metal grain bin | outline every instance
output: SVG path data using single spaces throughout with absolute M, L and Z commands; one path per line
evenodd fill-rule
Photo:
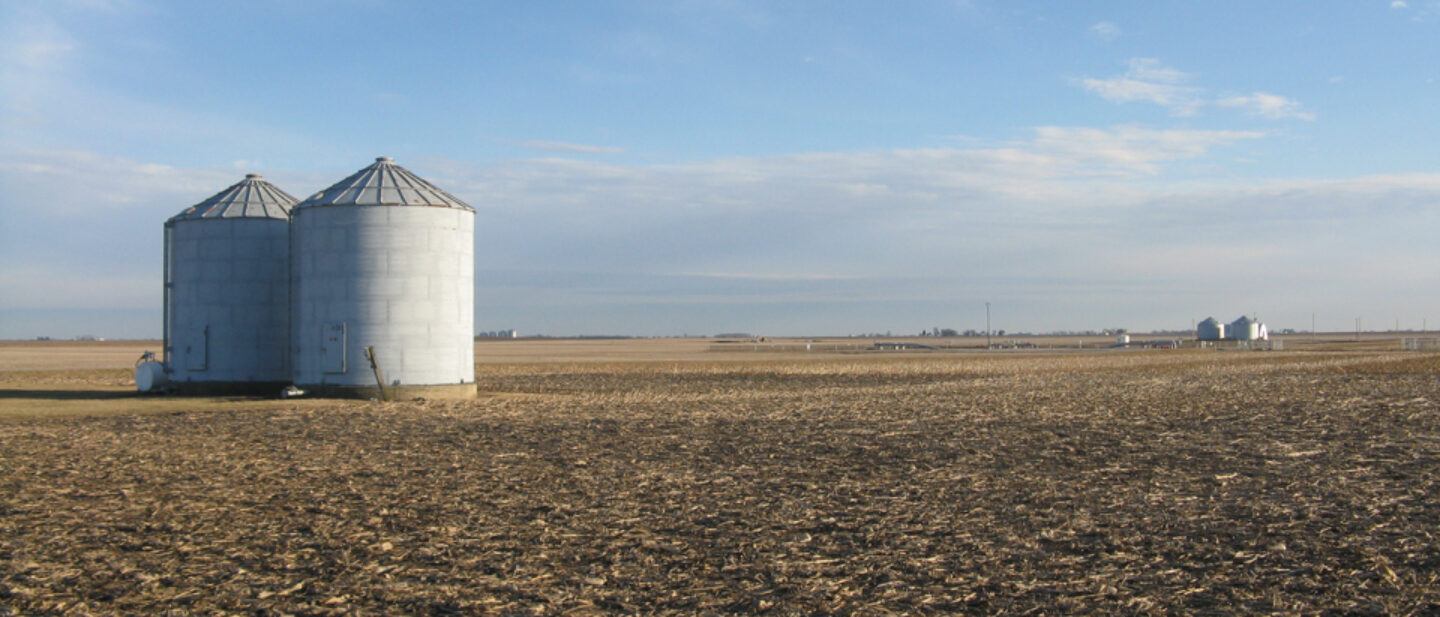
M 1261 324 L 1247 316 L 1242 316 L 1229 324 L 1229 339 L 1245 341 L 1261 340 Z
M 164 362 L 168 379 L 177 391 L 197 393 L 276 394 L 290 381 L 289 346 L 289 211 L 298 200 L 252 173 L 242 181 L 169 219 L 165 224 L 164 297 Z
M 383 156 L 374 163 L 297 205 L 292 211 L 292 337 L 293 382 L 300 387 L 323 396 L 474 397 L 473 297 L 474 287 L 474 210 L 468 205 Z M 366 349 L 373 349 L 374 365 Z
M 1226 331 L 1226 325 L 1219 322 L 1214 317 L 1208 317 L 1196 326 L 1196 339 L 1199 341 L 1217 341 L 1225 339 Z

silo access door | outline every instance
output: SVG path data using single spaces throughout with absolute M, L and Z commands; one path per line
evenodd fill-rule
M 195 372 L 208 371 L 209 339 L 210 330 L 208 324 L 201 329 L 189 331 L 182 333 L 180 345 L 185 355 L 185 370 Z
M 346 346 L 347 342 L 346 323 L 332 323 L 324 324 L 323 331 L 323 338 L 321 348 L 321 363 L 325 373 L 346 373 Z

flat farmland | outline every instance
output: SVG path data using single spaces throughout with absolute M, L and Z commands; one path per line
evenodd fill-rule
M 1399 615 L 1440 614 L 1440 355 L 1389 351 L 1189 351 L 744 357 L 677 342 L 664 354 L 613 343 L 569 349 L 561 360 L 511 347 L 513 358 L 479 365 L 477 400 L 396 402 L 139 397 L 126 394 L 124 368 L 28 368 L 0 372 L 0 614 L 497 615 L 644 614 L 1190 614 Z

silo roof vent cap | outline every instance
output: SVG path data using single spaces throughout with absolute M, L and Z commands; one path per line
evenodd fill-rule
M 383 163 L 393 163 L 394 159 L 392 157 L 384 156 L 375 158 L 376 162 Z

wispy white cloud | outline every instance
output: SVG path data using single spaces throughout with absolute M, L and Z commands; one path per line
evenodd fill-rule
M 78 14 L 101 15 L 110 20 L 116 12 L 133 10 L 133 3 L 128 0 L 56 0 L 42 3 L 0 3 L 0 112 L 10 116 L 3 118 L 8 125 L 17 122 L 34 122 L 49 100 L 66 90 L 70 82 L 82 78 L 83 67 L 79 66 L 86 50 L 80 39 L 65 26 L 65 16 Z
M 110 309 L 128 309 L 152 306 L 162 287 L 161 281 L 148 266 L 159 262 L 132 262 L 123 267 L 102 267 L 34 261 L 25 263 L 8 263 L 0 270 L 0 309 L 29 309 L 99 307 Z
M 226 143 L 231 157 L 256 158 L 265 153 L 267 159 L 284 150 L 330 151 L 335 143 L 207 107 L 184 106 L 138 91 L 128 91 L 91 76 L 98 70 L 100 49 L 90 49 L 93 40 L 80 38 L 71 31 L 78 15 L 95 22 L 124 24 L 124 13 L 140 10 L 127 0 L 76 0 L 52 3 L 0 3 L 0 140 L 13 148 L 62 149 L 81 141 L 116 144 L 163 143 L 174 152 L 190 146 L 192 151 L 213 152 L 215 143 Z
M 1304 110 L 1300 103 L 1287 97 L 1261 92 L 1257 92 L 1247 96 L 1238 96 L 1222 98 L 1215 101 L 1216 106 L 1224 108 L 1241 109 L 1260 116 L 1273 119 L 1297 119 L 1311 121 L 1316 119 L 1316 114 Z
M 712 22 L 720 20 L 738 23 L 753 29 L 760 29 L 771 25 L 777 20 L 767 9 L 765 3 L 757 3 L 740 0 L 679 0 L 656 3 L 652 5 L 657 9 L 708 22 Z
M 981 252 L 1001 241 L 999 235 L 969 233 L 990 225 L 1061 225 L 1093 219 L 1084 211 L 1130 201 L 1126 179 L 1161 175 L 1167 162 L 1202 157 L 1217 148 L 1261 136 L 1247 132 L 1159 131 L 1133 127 L 1103 129 L 1043 127 L 1031 139 L 976 148 L 939 148 L 854 152 L 821 152 L 759 157 L 734 157 L 681 164 L 635 166 L 564 159 L 519 160 L 483 169 L 460 165 L 442 171 L 459 185 L 450 189 L 482 207 L 482 218 L 500 218 L 505 228 L 529 228 L 543 220 L 549 245 L 583 253 L 576 261 L 594 267 L 652 270 L 664 266 L 681 273 L 716 272 L 760 278 L 846 278 L 883 275 L 913 258 L 919 247 L 933 245 L 942 253 L 956 251 L 944 237 L 966 238 L 962 252 Z M 486 258 L 494 265 L 521 266 L 555 258 L 529 254 L 538 244 Z M 871 237 L 893 235 L 903 245 L 859 259 L 842 255 L 847 250 L 870 254 Z
M 543 140 L 530 140 L 526 141 L 514 142 L 518 146 L 528 149 L 540 151 L 582 154 L 619 154 L 626 151 L 621 147 L 595 145 Z
M 1390 4 L 1390 8 L 1395 9 L 1403 9 L 1408 8 L 1408 3 L 1404 0 L 1393 0 Z
M 1279 326 L 1285 311 L 1307 317 L 1316 308 L 1359 310 L 1324 294 L 1339 286 L 1382 294 L 1440 276 L 1440 253 L 1425 231 L 1439 225 L 1440 175 L 1380 176 L 1331 181 L 1285 180 L 1239 184 L 1219 178 L 1185 183 L 1176 166 L 1215 158 L 1221 150 L 1264 137 L 1261 133 L 1122 127 L 1040 127 L 1026 139 L 953 148 L 804 153 L 644 165 L 556 157 L 477 163 L 429 158 L 410 167 L 477 207 L 477 268 L 482 324 L 531 331 L 657 333 L 720 331 L 728 324 L 769 332 L 843 333 L 853 328 L 903 326 L 966 325 L 932 319 L 976 298 L 998 299 L 1013 327 L 1184 327 L 1195 312 L 1263 312 Z M 0 308 L 42 307 L 52 297 L 75 305 L 156 307 L 161 222 L 240 178 L 233 169 L 190 169 L 85 153 L 0 150 L 0 182 L 12 199 L 0 204 Z M 266 177 L 297 196 L 336 178 L 266 170 Z M 1421 264 L 1400 273 L 1385 263 Z M 20 229 L 54 229 L 55 234 L 22 234 Z M 1285 234 L 1253 233 L 1283 227 Z
M 819 274 L 792 274 L 770 273 L 732 273 L 710 272 L 678 272 L 678 276 L 718 279 L 745 280 L 772 281 L 818 281 L 851 280 L 859 277 Z
M 65 59 L 78 47 L 77 41 L 67 32 L 52 24 L 44 23 L 32 23 L 7 37 L 7 41 L 0 46 L 0 58 L 10 70 L 23 71 L 52 71 L 61 68 Z
M 1188 74 L 1162 64 L 1155 58 L 1134 58 L 1129 61 L 1129 67 L 1124 75 L 1104 79 L 1086 78 L 1081 81 L 1082 86 L 1107 100 L 1120 103 L 1135 102 L 1149 102 L 1165 107 L 1178 116 L 1193 115 L 1202 103 L 1199 97 L 1201 89 L 1185 85 L 1191 78 Z
M 1336 285 L 1356 285 L 1383 295 L 1387 284 L 1410 285 L 1416 277 L 1440 275 L 1440 256 L 1416 225 L 1440 224 L 1440 214 L 1424 206 L 1440 198 L 1440 175 L 1259 183 L 1137 184 L 1131 179 L 1167 176 L 1169 162 L 1209 158 L 1220 148 L 1262 136 L 1252 132 L 1156 131 L 1137 128 L 1039 128 L 1032 139 L 990 148 L 903 150 L 730 158 L 679 165 L 625 166 L 555 159 L 513 161 L 501 167 L 458 166 L 446 172 L 460 184 L 454 192 L 480 206 L 480 218 L 512 232 L 481 250 L 480 262 L 498 273 L 515 272 L 494 296 L 551 298 L 555 305 L 585 306 L 598 295 L 617 308 L 605 312 L 616 324 L 655 302 L 674 304 L 713 319 L 712 307 L 793 302 L 820 325 L 844 303 L 889 299 L 911 307 L 928 302 L 952 303 L 992 295 L 1025 299 L 1025 320 L 1061 327 L 1072 311 L 1136 324 L 1143 314 L 1184 326 L 1192 316 L 1185 310 L 1264 311 L 1274 320 L 1315 310 L 1358 310 L 1324 294 Z M 1438 265 L 1390 277 L 1377 265 L 1377 252 L 1387 260 Z M 1338 232 L 1354 240 L 1354 246 L 1328 247 Z M 1245 305 L 1233 310 L 1209 305 L 1219 298 Z M 1276 227 L 1292 232 L 1280 235 L 1250 233 Z M 1065 308 L 1078 306 L 1100 307 L 1098 313 Z M 496 301 L 491 312 L 515 311 Z
M 1120 27 L 1112 22 L 1106 21 L 1102 21 L 1091 26 L 1090 30 L 1093 35 L 1107 42 L 1113 41 L 1119 38 L 1123 34 Z
M 0 27 L 0 109 L 5 123 L 30 122 L 43 110 L 45 99 L 63 82 L 80 44 L 70 33 L 47 19 L 9 14 L 9 23 Z
M 128 209 L 137 205 L 150 206 L 159 198 L 161 203 L 189 194 L 200 194 L 213 186 L 212 193 L 237 180 L 232 178 L 227 184 L 215 186 L 235 175 L 234 171 L 182 169 L 171 165 L 143 162 L 85 151 L 0 150 L 0 177 L 18 199 L 12 203 L 15 208 L 24 203 L 46 203 L 45 212 L 52 215 L 94 214 L 105 209 Z M 178 213 L 180 203 L 173 206 Z
M 1434 0 L 1429 0 L 1419 4 L 1415 7 L 1399 7 L 1402 8 L 1414 8 L 1410 21 L 1419 23 L 1432 22 L 1440 17 L 1440 1 Z
M 1038 151 L 1057 154 L 1060 158 L 1073 164 L 1117 172 L 1159 173 L 1161 163 L 1203 156 L 1214 148 L 1245 140 L 1262 138 L 1265 134 L 1251 131 L 1184 130 L 1154 130 L 1135 127 L 1117 127 L 1106 129 L 1058 127 L 1040 127 L 1032 146 Z
M 62 5 L 69 8 L 92 12 L 114 12 L 124 10 L 132 10 L 136 8 L 137 3 L 132 0 L 55 0 L 54 4 Z
M 85 151 L 0 148 L 0 186 L 5 187 L 6 198 L 0 204 L 0 308 L 37 308 L 67 306 L 138 308 L 154 306 L 163 221 L 243 178 L 246 172 L 264 171 L 267 178 L 295 196 L 338 179 L 324 174 L 263 170 L 244 160 L 245 168 L 189 168 Z
M 1126 74 L 1105 79 L 1085 78 L 1079 81 L 1081 86 L 1103 98 L 1117 103 L 1148 102 L 1165 107 L 1174 116 L 1192 116 L 1209 106 L 1227 109 L 1240 109 L 1269 119 L 1290 119 L 1313 120 L 1317 117 L 1315 113 L 1304 109 L 1301 103 L 1291 98 L 1264 92 L 1256 92 L 1247 96 L 1232 96 L 1215 99 L 1208 98 L 1205 89 L 1189 85 L 1191 75 L 1163 64 L 1155 58 L 1131 58 Z M 1331 82 L 1336 83 L 1337 79 L 1332 77 Z

